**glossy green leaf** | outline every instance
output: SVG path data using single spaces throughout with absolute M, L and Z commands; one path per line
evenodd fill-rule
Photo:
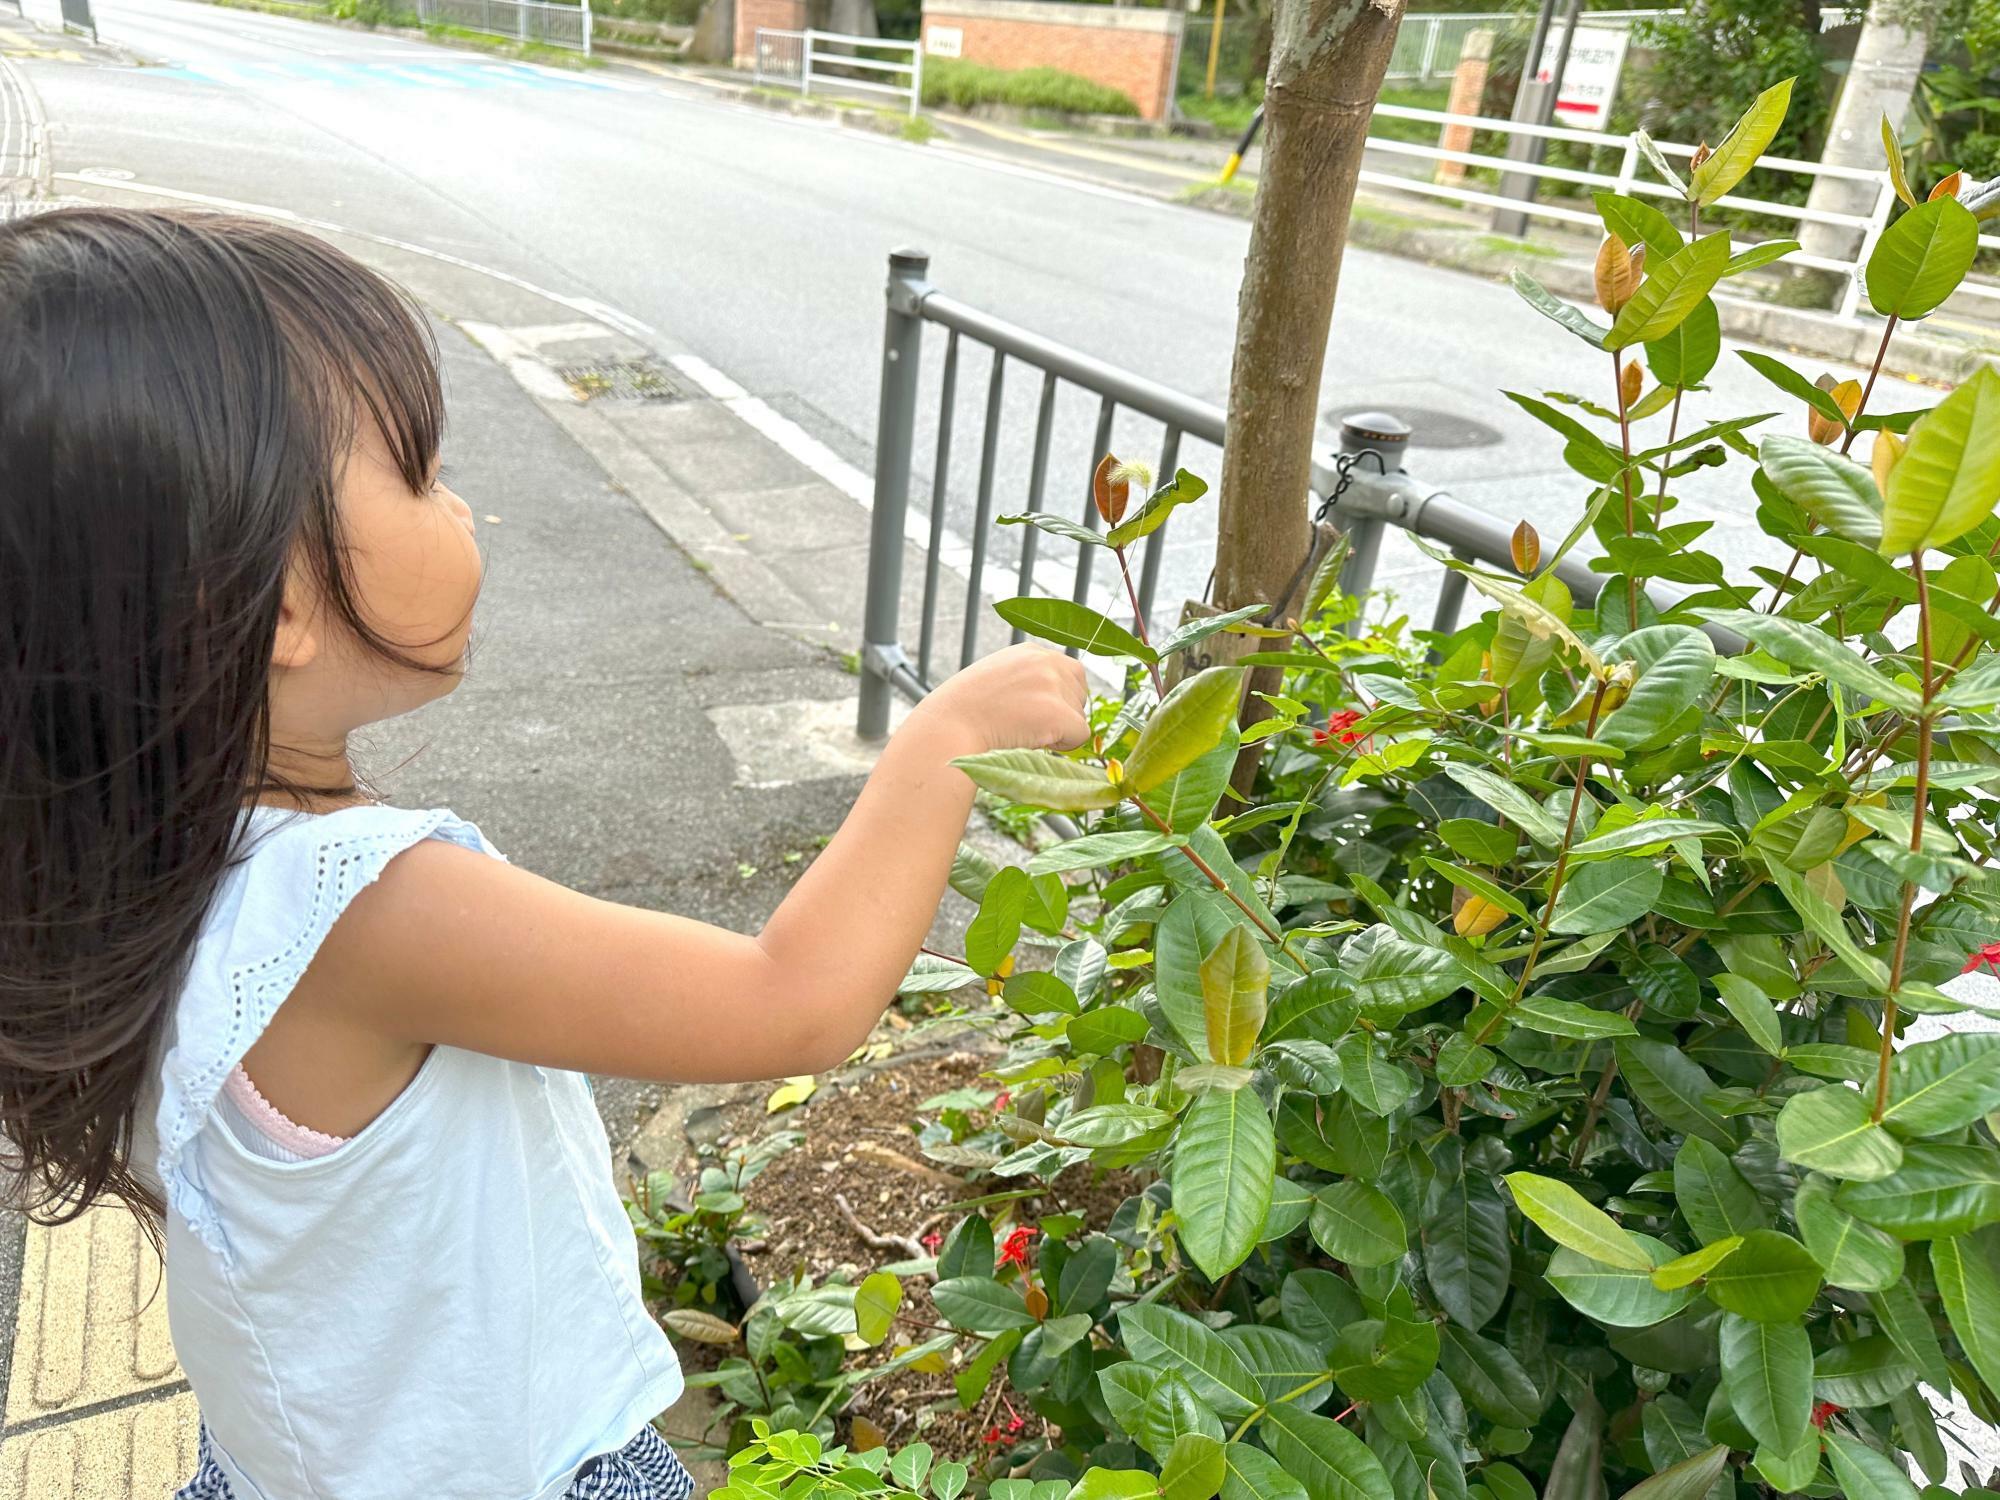
M 1083 1013 L 1072 1020 L 1066 1029 L 1066 1037 L 1072 1048 L 1083 1055 L 1099 1055 L 1111 1052 L 1117 1047 L 1143 1041 L 1150 1032 L 1150 1025 L 1139 1013 L 1122 1005 L 1111 1004 Z
M 1572 844 L 1572 859 L 1640 851 L 1656 852 L 1680 839 L 1735 838 L 1735 831 L 1726 824 L 1710 819 L 1668 816 L 1650 818 L 1593 834 Z
M 2000 1107 L 2000 1035 L 1992 1032 L 1961 1032 L 1904 1047 L 1891 1060 L 1888 1101 L 1882 1123 L 1902 1136 L 1935 1136 L 1958 1130 Z
M 1474 796 L 1521 828 L 1530 838 L 1552 849 L 1562 843 L 1563 827 L 1541 804 L 1511 783 L 1482 768 L 1455 761 L 1445 765 L 1446 774 Z
M 1823 676 L 1897 711 L 1914 715 L 1921 706 L 1916 691 L 1895 682 L 1840 641 L 1816 627 L 1789 618 L 1747 610 L 1704 610 L 1704 618 L 1744 636 L 1787 665 Z
M 1223 1442 L 1218 1438 L 1202 1433 L 1188 1433 L 1177 1438 L 1162 1465 L 1159 1481 L 1159 1492 L 1163 1500 L 1208 1500 L 1217 1495 L 1223 1485 L 1226 1469 Z
M 1714 203 L 1745 177 L 1778 133 L 1788 111 L 1794 80 L 1788 78 L 1762 91 L 1700 166 L 1690 170 L 1690 196 L 1703 207 Z
M 1741 1236 L 1731 1235 L 1664 1263 L 1654 1270 L 1651 1280 L 1655 1286 L 1665 1292 L 1692 1286 L 1733 1254 L 1742 1244 Z
M 1439 1185 L 1435 1212 L 1424 1224 L 1422 1237 L 1427 1278 L 1438 1304 L 1461 1325 L 1478 1331 L 1492 1319 L 1506 1297 L 1512 1261 L 1506 1202 L 1489 1178 L 1461 1170 Z
M 1441 1326 L 1440 1366 L 1468 1404 L 1496 1424 L 1526 1428 L 1536 1425 L 1544 1401 L 1534 1382 L 1515 1355 L 1503 1345 L 1447 1322 Z
M 1085 545 L 1101 547 L 1109 545 L 1107 539 L 1098 533 L 1065 518 L 1045 512 L 1032 512 L 996 518 L 998 525 L 1029 525 L 1052 535 Z
M 1883 501 L 1869 469 L 1808 438 L 1786 435 L 1766 436 L 1759 449 L 1760 468 L 1785 495 L 1833 534 L 1872 548 L 1881 545 Z
M 1809 884 L 1804 876 L 1781 863 L 1772 862 L 1767 865 L 1767 875 L 1811 931 L 1823 940 L 1853 971 L 1858 978 L 1876 990 L 1886 990 L 1888 979 L 1887 966 L 1881 959 L 1861 948 L 1840 912 L 1820 890 Z
M 1388 1062 L 1376 1049 L 1376 1044 L 1366 1032 L 1356 1032 L 1343 1039 L 1338 1048 L 1342 1086 L 1346 1097 L 1372 1115 L 1385 1116 L 1395 1112 L 1417 1089 L 1417 1082 L 1404 1067 Z
M 1842 427 L 1848 424 L 1847 416 L 1833 396 L 1778 359 L 1754 350 L 1739 350 L 1737 355 L 1774 386 L 1807 403 L 1817 414 Z
M 1364 1014 L 1378 1018 L 1392 1018 L 1427 1007 L 1460 989 L 1467 981 L 1467 968 L 1451 951 L 1438 946 L 1425 946 L 1384 931 L 1351 968 L 1348 975 L 1352 994 Z
M 1912 429 L 1907 448 L 1890 473 L 1884 508 L 1880 551 L 1888 557 L 1943 547 L 1975 528 L 1990 515 L 2000 491 L 2000 375 L 1985 367 L 1951 393 Z
M 1303 1483 L 1310 1500 L 1399 1500 L 1380 1462 L 1361 1441 L 1335 1421 L 1280 1404 L 1271 1408 L 1261 1422 L 1260 1433 L 1283 1469 Z
M 1573 1039 L 1586 1040 L 1635 1035 L 1637 1029 L 1622 1013 L 1597 1009 L 1585 1004 L 1543 996 L 1529 996 L 1507 1011 L 1509 1021 L 1536 1032 Z
M 1712 296 L 1699 302 L 1675 328 L 1645 344 L 1647 364 L 1655 379 L 1665 386 L 1686 390 L 1701 385 L 1713 370 L 1721 352 L 1719 313 Z
M 1617 236 L 1629 246 L 1644 244 L 1650 257 L 1665 259 L 1679 250 L 1684 242 L 1679 229 L 1665 213 L 1642 198 L 1600 191 L 1593 194 L 1593 201 L 1608 232 Z
M 1134 1360 L 1181 1371 L 1199 1396 L 1225 1420 L 1240 1419 L 1261 1404 L 1261 1389 L 1237 1352 L 1216 1333 L 1184 1313 L 1152 1303 L 1127 1306 L 1118 1315 L 1118 1328 Z
M 1760 1200 L 1728 1157 L 1712 1143 L 1696 1136 L 1683 1141 L 1674 1162 L 1674 1193 L 1681 1211 L 1700 1242 L 1709 1244 L 1770 1227 L 1770 1217 Z
M 1706 634 L 1693 626 L 1673 624 L 1642 627 L 1627 634 L 1617 644 L 1616 659 L 1634 664 L 1639 674 L 1625 702 L 1604 718 L 1595 735 L 1602 742 L 1630 750 L 1659 741 L 1712 686 L 1717 652 Z
M 1526 1172 L 1514 1172 L 1503 1178 L 1521 1211 L 1555 1242 L 1603 1264 L 1622 1267 L 1648 1277 L 1656 1263 L 1652 1255 L 1630 1234 L 1565 1182 Z
M 1809 1428 L 1789 1452 L 1777 1450 L 1761 1443 L 1757 1446 L 1752 1460 L 1756 1473 L 1764 1478 L 1771 1487 L 1783 1493 L 1795 1493 L 1810 1487 L 1819 1471 L 1821 1443 L 1819 1431 Z
M 1688 186 L 1662 153 L 1647 131 L 1642 129 L 1633 132 L 1633 142 L 1664 183 L 1669 185 L 1684 198 L 1692 196 Z
M 1707 1275 L 1704 1287 L 1710 1299 L 1732 1314 L 1757 1322 L 1791 1322 L 1800 1318 L 1817 1297 L 1824 1273 L 1803 1245 L 1789 1236 L 1772 1230 L 1755 1230 L 1746 1235 L 1737 1251 Z
M 1753 981 L 1734 974 L 1724 973 L 1715 976 L 1713 981 L 1723 1004 L 1745 1033 L 1762 1050 L 1775 1058 L 1782 1054 L 1784 1045 L 1780 1018 L 1770 1000 Z
M 1963 280 L 1977 255 L 1978 224 L 1975 216 L 1953 197 L 1943 197 L 1920 204 L 1897 219 L 1879 237 L 1866 265 L 1865 280 L 1870 303 L 1879 314 L 1906 320 L 1922 318 L 1937 308 Z
M 1151 714 L 1124 768 L 1123 786 L 1130 792 L 1146 792 L 1180 773 L 1213 748 L 1233 726 L 1241 698 L 1244 673 L 1242 668 L 1223 666 L 1209 668 L 1179 683 Z
M 994 1333 L 1009 1329 L 1034 1327 L 1037 1321 L 1027 1309 L 1020 1295 L 988 1277 L 969 1275 L 937 1282 L 931 1288 L 932 1299 L 940 1314 L 955 1327 L 982 1333 Z
M 1657 863 L 1639 858 L 1620 858 L 1585 864 L 1574 869 L 1560 891 L 1549 931 L 1560 934 L 1592 934 L 1625 927 L 1655 907 L 1664 882 L 1664 873 Z
M 1040 750 L 1014 749 L 986 752 L 952 761 L 978 786 L 1008 800 L 1056 812 L 1080 812 L 1112 806 L 1122 798 L 1102 770 Z
M 1309 1223 L 1314 1240 L 1334 1259 L 1362 1267 L 1385 1265 L 1403 1256 L 1408 1246 L 1408 1233 L 1400 1212 L 1388 1197 L 1365 1182 L 1352 1179 L 1317 1189 Z
M 856 1290 L 854 1307 L 857 1332 L 862 1341 L 872 1347 L 881 1344 L 893 1327 L 895 1316 L 901 1305 L 903 1295 L 901 1283 L 893 1274 L 878 1271 L 864 1279 Z
M 1777 1119 L 1777 1138 L 1782 1156 L 1798 1166 L 1849 1182 L 1870 1182 L 1891 1176 L 1903 1162 L 1902 1144 L 1871 1118 L 1871 1101 L 1859 1091 L 1839 1083 L 1795 1095 L 1786 1102 Z
M 1534 278 L 1517 268 L 1510 276 L 1510 283 L 1519 295 L 1532 307 L 1593 347 L 1604 348 L 1608 331 L 1581 311 L 1556 296 Z
M 1642 1271 L 1627 1266 L 1607 1264 L 1560 1245 L 1549 1262 L 1545 1277 L 1569 1304 L 1584 1315 L 1608 1326 L 1627 1328 L 1649 1327 L 1675 1315 L 1698 1295 L 1690 1285 L 1665 1290 L 1654 1284 L 1654 1268 L 1671 1263 L 1675 1258 L 1672 1248 L 1648 1235 L 1629 1236 L 1649 1256 L 1649 1269 Z
M 1844 1500 L 1917 1500 L 1917 1489 L 1899 1465 L 1885 1455 L 1857 1439 L 1830 1426 L 1823 1434 L 1825 1451 Z
M 1897 1392 L 1912 1388 L 1918 1380 L 1918 1372 L 1887 1335 L 1878 1334 L 1834 1344 L 1818 1352 L 1815 1359 L 1814 1380 L 1816 1398 L 1846 1409 L 1859 1409 L 1887 1404 Z
M 1250 1058 L 1265 1020 L 1270 967 L 1257 935 L 1247 924 L 1240 923 L 1230 929 L 1202 960 L 1199 975 L 1203 995 L 1209 1060 L 1221 1064 L 1239 1067 Z
M 1715 1086 L 1701 1066 L 1681 1050 L 1666 1043 L 1642 1036 L 1615 1039 L 1614 1044 L 1621 1072 L 1631 1092 L 1662 1121 L 1686 1134 L 1698 1136 L 1729 1151 L 1735 1149 L 1735 1133 L 1707 1101 Z
M 1708 295 L 1723 272 L 1729 256 L 1729 235 L 1720 231 L 1694 241 L 1656 265 L 1648 267 L 1648 274 L 1630 300 L 1621 308 L 1603 345 L 1614 350 L 1658 339 L 1679 325 Z
M 1813 1402 L 1811 1339 L 1801 1322 L 1760 1322 L 1725 1313 L 1720 1328 L 1722 1387 L 1739 1421 L 1758 1442 L 1789 1454 L 1807 1430 Z
M 1622 1500 L 1703 1500 L 1709 1493 L 1727 1465 L 1729 1451 L 1726 1445 L 1718 1444 L 1656 1473 L 1624 1493 Z
M 1931 1246 L 1931 1265 L 1941 1304 L 1965 1355 L 1989 1390 L 2000 1389 L 2000 1280 L 1984 1237 L 1955 1236 L 1936 1239 Z
M 1328 1362 L 1337 1385 L 1350 1401 L 1385 1401 L 1417 1391 L 1437 1364 L 1441 1341 L 1436 1325 L 1426 1317 L 1415 1321 L 1403 1319 L 1367 1319 L 1346 1325 L 1340 1332 Z
M 1130 831 L 1088 835 L 1053 845 L 1035 854 L 1025 867 L 1030 875 L 1040 875 L 1103 867 L 1135 860 L 1170 847 L 1174 841 L 1170 835 L 1149 831 Z
M 1153 651 L 1128 630 L 1088 606 L 1062 599 L 1028 596 L 999 601 L 994 606 L 996 614 L 1023 632 L 1062 647 L 1078 649 L 1095 655 L 1124 656 L 1143 661 L 1155 660 Z
M 1160 1480 L 1146 1470 L 1113 1470 L 1092 1466 L 1068 1491 L 1067 1500 L 1146 1500 L 1160 1493 Z
M 1912 1142 L 1905 1145 L 1903 1166 L 1895 1173 L 1877 1181 L 1844 1183 L 1836 1193 L 1836 1205 L 1903 1241 L 1961 1235 L 2000 1220 L 2000 1153 L 1988 1146 Z
M 1941 1390 L 1951 1386 L 1952 1379 L 1931 1313 L 1905 1278 L 1866 1297 L 1867 1307 L 1878 1326 L 1922 1377 Z
M 1182 1247 L 1210 1280 L 1217 1280 L 1245 1260 L 1258 1243 L 1271 1204 L 1277 1147 L 1271 1118 L 1255 1089 L 1211 1089 L 1197 1095 L 1183 1117 L 1176 1141 L 1172 1173 L 1173 1199 Z
M 1789 239 L 1773 240 L 1761 242 L 1730 257 L 1724 272 L 1725 277 L 1736 276 L 1776 262 L 1800 250 L 1800 241 Z
M 1209 488 L 1206 481 L 1184 469 L 1179 469 L 1173 477 L 1159 486 L 1140 507 L 1109 532 L 1106 539 L 1110 545 L 1122 547 L 1144 537 L 1165 523 L 1174 508 L 1200 499 Z
M 1241 1442 L 1230 1442 L 1224 1449 L 1225 1470 L 1221 1486 L 1221 1500 L 1309 1500 L 1305 1486 L 1268 1453 Z
M 1905 1255 L 1901 1244 L 1882 1231 L 1860 1221 L 1835 1202 L 1836 1182 L 1814 1173 L 1802 1179 L 1794 1201 L 1794 1219 L 1807 1249 L 1824 1269 L 1829 1284 L 1857 1291 L 1877 1291 L 1899 1282 L 1905 1271 Z

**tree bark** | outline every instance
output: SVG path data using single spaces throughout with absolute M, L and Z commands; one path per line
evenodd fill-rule
M 1338 275 L 1367 132 L 1403 12 L 1405 0 L 1277 0 L 1264 106 L 1266 136 L 1239 305 L 1222 472 L 1214 600 L 1224 610 L 1259 602 L 1291 609 L 1287 594 L 1309 546 L 1308 494 L 1321 379 Z M 1277 674 L 1263 668 L 1253 677 L 1252 688 L 1273 691 Z M 1253 746 L 1238 763 L 1239 789 L 1256 764 Z M 1261 716 L 1262 700 L 1251 697 L 1245 722 Z

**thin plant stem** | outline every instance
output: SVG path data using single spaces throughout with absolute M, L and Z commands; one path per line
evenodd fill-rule
M 1612 351 L 1614 371 L 1614 387 L 1617 397 L 1622 456 L 1626 467 L 1621 471 L 1620 482 L 1624 506 L 1625 536 L 1635 536 L 1635 500 L 1632 481 L 1630 427 L 1624 393 L 1623 364 L 1619 351 Z M 1628 600 L 1628 622 L 1633 625 L 1638 624 L 1638 584 L 1635 576 L 1628 574 L 1626 579 Z
M 1586 754 L 1579 759 L 1572 798 L 1557 859 L 1551 877 L 1549 896 L 1541 918 L 1536 924 L 1534 938 L 1508 1006 L 1495 1014 L 1473 1039 L 1475 1044 L 1484 1044 L 1524 995 L 1545 942 L 1567 873 L 1570 851 L 1588 776 L 1590 757 Z M 1586 738 L 1593 736 L 1609 684 L 1608 679 L 1600 679 L 1596 688 L 1585 733 Z
M 1921 851 L 1927 811 L 1934 721 L 1933 702 L 1935 691 L 1929 591 L 1921 547 L 1912 561 L 1917 588 L 1918 634 L 1921 669 L 1922 703 L 1918 720 L 1918 739 L 1910 847 L 1913 856 Z M 1913 877 L 1905 881 L 1885 1000 L 1872 1120 L 1881 1121 L 1889 1104 L 1889 1079 L 1898 1015 L 1897 993 L 1903 980 L 1917 883 Z
M 1134 633 L 1142 643 L 1150 647 L 1146 623 L 1139 603 L 1127 560 L 1125 548 L 1121 545 L 1113 548 L 1126 588 L 1134 622 Z M 1146 663 L 1157 695 L 1163 699 L 1166 695 L 1157 661 Z
M 1660 477 L 1654 505 L 1653 526 L 1657 532 L 1663 524 L 1664 506 L 1672 450 L 1675 445 L 1684 389 L 1677 387 L 1671 411 L 1667 443 L 1660 457 Z
M 1885 357 L 1887 348 L 1898 324 L 1897 315 L 1890 315 L 1887 321 L 1865 384 L 1860 402 L 1853 417 L 1847 420 L 1847 432 L 1840 451 L 1844 455 L 1849 451 L 1859 430 L 1854 424 L 1866 410 L 1867 404 Z
M 1178 849 L 1212 885 L 1216 889 L 1238 907 L 1265 936 L 1282 947 L 1287 935 L 1271 926 L 1246 902 L 1225 881 L 1191 846 L 1183 845 Z M 1158 831 L 1173 836 L 1173 828 L 1141 799 L 1134 797 L 1134 804 Z

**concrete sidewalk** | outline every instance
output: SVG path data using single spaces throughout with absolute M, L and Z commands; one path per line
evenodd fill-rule
M 852 495 L 859 482 L 756 398 L 613 313 L 429 256 L 358 238 L 340 242 L 410 288 L 436 316 L 451 400 L 445 463 L 480 520 L 489 569 L 471 675 L 452 699 L 382 730 L 367 750 L 385 797 L 407 805 L 448 805 L 475 821 L 518 863 L 590 893 L 754 931 L 841 818 L 872 758 L 851 733 L 856 682 L 839 657 L 858 642 L 867 517 Z M 122 1209 L 109 1206 L 54 1231 L 12 1223 L 0 1241 L 0 1274 L 10 1241 L 23 1250 L 19 1296 L 0 1312 L 6 1397 L 0 1440 L 0 1500 L 163 1500 L 192 1472 L 197 1412 L 173 1357 L 157 1263 Z M 661 1101 L 658 1088 L 600 1079 L 598 1098 L 620 1162 Z M 66 185 L 107 203 L 148 201 L 112 184 Z

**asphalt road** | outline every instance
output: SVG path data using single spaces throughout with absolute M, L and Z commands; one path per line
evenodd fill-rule
M 931 252 L 934 281 L 960 298 L 1212 402 L 1224 401 L 1247 224 L 1027 166 L 984 134 L 926 146 L 728 103 L 704 87 L 618 70 L 565 73 L 391 37 L 172 0 L 97 0 L 101 36 L 165 65 L 139 68 L 30 64 L 56 128 L 56 170 L 128 174 L 148 184 L 294 210 L 465 257 L 625 311 L 761 396 L 865 470 L 871 469 L 886 252 L 910 244 Z M 1567 528 L 1586 487 L 1560 466 L 1559 442 L 1495 391 L 1601 390 L 1602 362 L 1496 284 L 1358 249 L 1347 254 L 1321 391 L 1327 413 L 1385 405 L 1418 411 L 1413 473 L 1509 521 L 1528 516 L 1552 536 Z M 1741 468 L 1686 481 L 1683 513 L 1716 521 L 1715 547 L 1735 564 L 1774 559 L 1752 523 Z M 1081 508 L 1096 424 L 1096 398 L 1063 386 L 1058 398 L 1048 506 Z M 996 512 L 1023 509 L 1040 377 L 1012 368 L 996 467 Z M 968 530 L 988 369 L 984 351 L 964 357 L 949 517 Z M 1200 592 L 1212 555 L 1213 511 L 1175 522 L 1161 599 Z M 1689 421 L 1791 405 L 1727 354 L 1708 395 L 1690 403 Z M 1150 460 L 1160 441 L 1153 423 L 1121 418 L 1113 446 Z M 1390 550 L 1384 567 L 1422 600 L 1407 548 Z M 1884 408 L 1935 398 L 1891 381 L 1875 398 Z M 1213 478 L 1218 455 L 1189 443 L 1181 462 Z M 931 407 L 943 344 L 935 332 L 924 358 Z M 934 420 L 920 434 L 917 470 L 928 476 Z

